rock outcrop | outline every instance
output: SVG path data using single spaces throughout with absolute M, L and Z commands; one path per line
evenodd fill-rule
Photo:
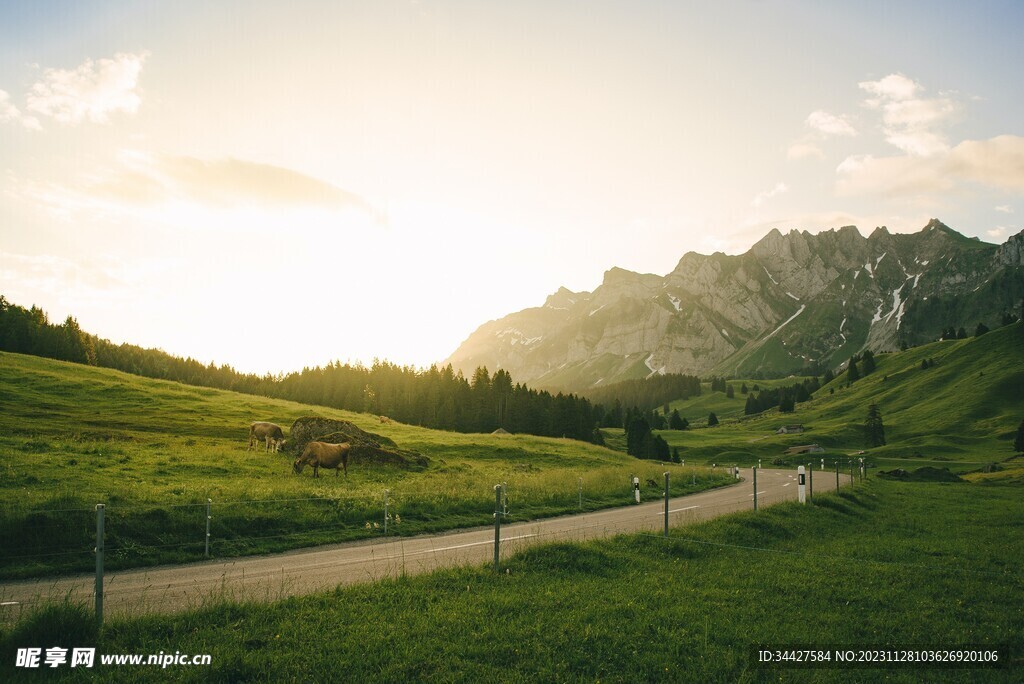
M 686 253 L 665 277 L 611 268 L 594 292 L 573 292 L 561 287 L 540 307 L 525 310 L 480 326 L 447 361 L 468 375 L 478 366 L 507 369 L 515 380 L 537 386 L 578 391 L 619 380 L 659 373 L 770 375 L 837 367 L 851 355 L 867 348 L 879 352 L 933 340 L 948 326 L 972 328 L 980 321 L 995 325 L 1004 311 L 1017 311 L 1024 292 L 1024 231 L 998 246 L 965 237 L 933 218 L 918 234 L 893 234 L 879 226 L 865 239 L 853 225 L 817 233 L 772 230 L 743 255 Z

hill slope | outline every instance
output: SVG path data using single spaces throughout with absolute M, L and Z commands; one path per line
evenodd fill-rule
M 18 354 L 0 353 L 0 546 L 6 550 L 0 562 L 0 575 L 24 576 L 57 570 L 86 569 L 91 564 L 96 503 L 106 503 L 110 568 L 202 558 L 206 500 L 213 499 L 212 548 L 216 557 L 255 553 L 380 535 L 387 489 L 392 535 L 489 524 L 494 507 L 494 484 L 507 482 L 513 521 L 580 511 L 579 487 L 582 482 L 584 511 L 628 503 L 627 477 L 635 472 L 646 479 L 659 477 L 664 465 L 639 463 L 625 454 L 573 440 L 527 436 L 452 433 L 394 423 L 382 425 L 377 417 L 243 394 L 149 379 L 105 369 Z M 389 466 L 352 466 L 347 477 L 294 475 L 288 455 L 246 451 L 249 422 L 266 419 L 288 428 L 296 418 L 313 414 L 348 421 L 430 458 L 426 470 L 411 471 Z M 673 493 L 704 488 L 725 477 L 699 472 L 694 486 L 689 470 Z
M 779 457 L 787 447 L 815 442 L 826 448 L 826 461 L 864 448 L 862 428 L 869 404 L 877 403 L 882 412 L 888 445 L 869 451 L 872 460 L 901 459 L 945 460 L 984 463 L 1010 458 L 1013 434 L 1024 415 L 1024 324 L 1018 322 L 976 338 L 932 343 L 902 352 L 877 355 L 878 369 L 847 387 L 845 373 L 818 391 L 812 401 L 798 404 L 795 413 L 781 414 L 776 410 L 748 419 L 725 421 L 717 428 L 662 433 L 671 444 L 682 447 L 684 455 L 710 461 L 748 463 L 752 460 Z M 808 431 L 794 435 L 774 435 L 779 425 L 800 422 Z M 707 416 L 688 414 L 684 403 L 680 412 L 695 424 Z M 920 364 L 929 358 L 935 365 L 923 370 Z

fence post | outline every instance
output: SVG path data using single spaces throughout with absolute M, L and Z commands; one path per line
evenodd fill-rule
M 102 625 L 103 621 L 103 586 L 104 564 L 104 522 L 105 504 L 96 504 L 96 511 L 97 516 L 96 523 L 96 545 L 95 549 L 96 555 L 95 586 L 95 613 L 97 622 Z
M 808 497 L 812 499 L 813 497 L 813 464 L 809 462 L 808 466 L 809 482 L 809 490 Z
M 211 533 L 210 529 L 211 525 L 211 507 L 212 501 L 209 497 L 206 504 L 206 523 L 205 546 L 205 557 L 209 559 L 210 553 L 209 549 L 210 543 Z
M 753 507 L 756 512 L 758 507 L 757 496 L 757 474 L 758 468 L 753 466 L 752 470 L 753 474 Z
M 664 502 L 664 536 L 668 538 L 669 532 L 669 503 L 670 495 L 669 491 L 670 485 L 670 474 L 667 470 L 664 474 L 665 487 Z
M 495 522 L 494 555 L 494 569 L 496 573 L 499 569 L 500 543 L 500 530 L 502 511 L 502 484 L 497 484 L 494 488 L 496 496 L 495 510 L 494 514 Z

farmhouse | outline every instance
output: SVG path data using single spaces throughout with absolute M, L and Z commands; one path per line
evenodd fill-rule
M 782 426 L 777 430 L 776 434 L 796 434 L 801 433 L 805 430 L 802 425 L 790 425 L 786 426 Z
M 812 444 L 808 445 L 796 446 L 787 449 L 786 454 L 789 455 L 794 455 L 806 453 L 823 453 L 825 450 L 817 444 Z

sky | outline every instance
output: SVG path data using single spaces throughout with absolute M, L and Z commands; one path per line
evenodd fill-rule
M 19 306 L 40 305 L 57 322 L 72 314 L 84 329 L 117 342 L 128 342 L 251 372 L 287 372 L 336 360 L 369 363 L 375 358 L 422 367 L 444 359 L 481 323 L 541 303 L 559 287 L 593 291 L 610 267 L 667 274 L 686 251 L 742 253 L 772 228 L 818 231 L 854 224 L 866 235 L 882 224 L 894 232 L 917 232 L 934 216 L 966 235 L 997 243 L 1020 231 L 1024 205 L 1024 97 L 1019 70 L 1024 61 L 1024 2 L 574 1 L 512 2 L 405 0 L 362 2 L 61 2 L 0 0 L 0 294 Z

